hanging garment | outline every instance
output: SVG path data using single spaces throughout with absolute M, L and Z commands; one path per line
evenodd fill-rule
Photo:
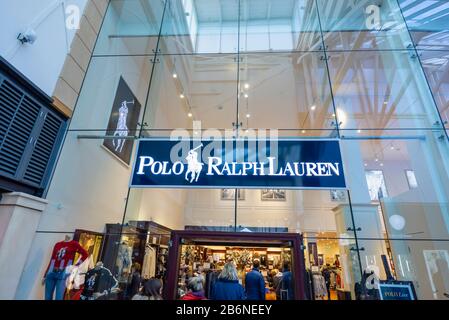
M 71 290 L 73 289 L 78 290 L 84 284 L 85 280 L 85 275 L 91 267 L 90 266 L 93 259 L 93 257 L 89 256 L 86 260 L 82 261 L 84 262 L 78 266 L 73 266 L 69 269 L 70 273 L 66 281 L 66 286 L 67 290 Z
M 99 293 L 101 294 L 106 292 L 110 293 L 112 289 L 116 287 L 119 284 L 110 271 L 107 268 L 102 267 L 98 268 L 95 268 L 91 270 L 85 275 L 85 279 L 84 288 L 81 295 L 81 300 L 94 300 L 95 298 L 94 294 Z
M 316 297 L 323 297 L 327 295 L 327 290 L 325 280 L 323 276 L 318 274 L 314 274 L 313 277 L 313 285 L 315 296 Z
M 142 277 L 145 279 L 149 279 L 154 277 L 156 273 L 156 251 L 151 245 L 147 244 L 145 250 L 145 254 L 142 267 Z
M 120 278 L 124 273 L 129 273 L 130 271 L 131 266 L 132 262 L 132 247 L 131 247 L 124 243 L 121 243 L 119 247 L 116 262 L 117 270 L 117 274 Z

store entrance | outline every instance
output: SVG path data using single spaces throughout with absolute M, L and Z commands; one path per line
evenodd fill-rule
M 168 268 L 167 279 L 164 291 L 165 298 L 170 300 L 179 298 L 185 291 L 186 280 L 197 273 L 201 273 L 206 280 L 205 287 L 206 297 L 210 292 L 210 286 L 226 262 L 233 260 L 237 268 L 240 283 L 245 286 L 245 275 L 251 268 L 252 260 L 258 259 L 261 265 L 260 270 L 265 279 L 266 287 L 266 298 L 274 300 L 290 299 L 301 300 L 305 298 L 304 281 L 305 268 L 302 247 L 302 237 L 298 234 L 281 233 L 277 234 L 269 233 L 264 233 L 193 231 L 173 231 L 171 237 L 171 245 L 168 264 L 174 267 Z M 288 265 L 292 274 L 292 293 L 278 288 L 277 294 L 273 282 L 276 271 L 281 271 L 284 264 Z

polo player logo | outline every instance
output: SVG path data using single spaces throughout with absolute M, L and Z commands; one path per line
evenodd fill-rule
M 86 282 L 86 284 L 89 289 L 93 289 L 93 288 L 95 284 L 97 275 L 95 274 L 91 276 Z
M 129 104 L 135 105 L 135 101 L 134 100 L 131 102 L 123 101 L 119 110 L 119 118 L 117 124 L 116 131 L 115 131 L 113 136 L 119 138 L 117 139 L 113 139 L 113 141 L 112 142 L 116 152 L 122 153 L 123 148 L 125 144 L 126 140 L 121 138 L 128 136 L 129 132 L 129 130 L 127 126 L 127 120 L 129 111 L 128 104 Z
M 64 248 L 66 247 L 62 248 L 57 252 L 57 256 L 58 260 L 59 260 L 63 259 L 66 253 L 66 248 Z
M 189 152 L 187 157 L 186 157 L 188 168 L 187 173 L 186 171 L 185 179 L 191 183 L 196 182 L 198 182 L 198 180 L 202 170 L 204 164 L 201 163 L 198 159 L 198 153 L 196 150 L 200 149 L 204 145 L 202 143 L 201 145 L 190 151 Z M 190 173 L 190 181 L 188 177 Z

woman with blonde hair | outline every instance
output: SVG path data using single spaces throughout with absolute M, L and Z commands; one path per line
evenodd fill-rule
M 197 276 L 189 279 L 188 284 L 188 286 L 189 292 L 180 299 L 182 300 L 206 300 L 203 287 L 204 281 L 204 280 L 202 276 Z
M 235 265 L 232 261 L 225 264 L 225 265 L 223 270 L 218 277 L 218 278 L 213 287 L 210 298 L 213 300 L 245 300 L 245 292 L 243 286 L 239 282 L 237 270 Z

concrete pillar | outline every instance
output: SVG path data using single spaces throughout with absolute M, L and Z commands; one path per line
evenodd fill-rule
M 47 201 L 27 194 L 19 193 L 4 194 L 0 202 L 0 284 L 0 300 L 10 300 L 14 299 L 23 270 L 36 232 L 38 227 L 41 215 L 47 205 Z

